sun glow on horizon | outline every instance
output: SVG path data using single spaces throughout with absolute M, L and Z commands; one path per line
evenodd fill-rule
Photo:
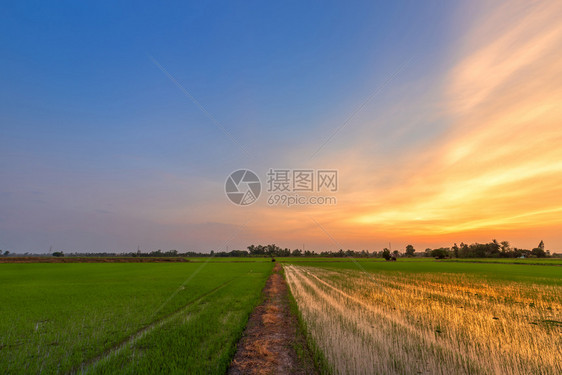
M 347 219 L 349 225 L 376 226 L 390 232 L 420 236 L 462 232 L 485 228 L 525 229 L 530 227 L 562 224 L 562 146 L 562 52 L 562 25 L 558 22 L 562 9 L 561 4 L 540 2 L 519 12 L 505 10 L 507 5 L 498 8 L 483 20 L 475 20 L 473 30 L 469 30 L 464 44 L 471 47 L 464 50 L 457 64 L 451 69 L 448 89 L 450 129 L 434 146 L 429 162 L 406 179 L 393 191 L 388 192 L 380 206 L 372 210 L 362 210 L 355 216 Z

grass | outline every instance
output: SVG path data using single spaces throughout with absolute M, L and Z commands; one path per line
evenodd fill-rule
M 221 263 L 236 263 L 240 262 L 245 263 L 272 263 L 270 257 L 246 257 L 190 257 L 184 258 L 191 262 L 202 263 L 200 262 Z
M 562 265 L 562 258 L 527 258 L 523 259 L 519 258 L 457 258 L 453 259 L 447 259 L 441 260 L 447 262 L 466 262 L 489 263 L 510 263 L 517 264 L 540 265 Z
M 562 299 L 562 273 L 559 268 L 527 265 L 426 262 L 394 262 L 390 263 L 360 262 L 358 266 L 352 262 L 287 263 L 285 270 L 290 287 L 309 335 L 325 355 L 327 361 L 335 373 L 395 374 L 412 373 L 540 374 L 561 373 Z
M 488 280 L 500 280 L 536 283 L 549 285 L 553 284 L 558 285 L 562 285 L 562 269 L 557 266 L 548 267 L 535 265 L 500 263 L 456 262 L 444 262 L 426 258 L 427 260 L 418 260 L 412 261 L 405 259 L 394 262 L 363 260 L 353 261 L 349 259 L 345 261 L 329 262 L 318 260 L 314 261 L 310 260 L 304 261 L 287 259 L 284 263 L 289 264 L 295 264 L 314 267 L 333 268 L 355 270 L 362 270 L 368 272 L 372 272 L 393 273 L 397 272 L 414 273 L 431 273 L 474 274 Z
M 227 263 L 216 262 L 205 264 L 180 263 L 122 264 L 0 264 L 0 373 L 20 374 L 35 373 L 65 373 L 83 370 L 94 373 L 116 371 L 127 373 L 148 373 L 160 369 L 167 372 L 183 372 L 189 367 L 191 373 L 224 373 L 249 314 L 260 298 L 260 293 L 271 270 L 271 262 Z M 120 351 L 112 352 L 117 346 Z
M 527 258 L 523 259 L 519 258 L 463 258 L 441 259 L 439 260 L 432 257 L 399 257 L 396 262 L 461 262 L 472 263 L 476 262 L 481 263 L 506 263 L 536 265 L 562 265 L 562 258 Z M 276 260 L 282 262 L 298 263 L 303 262 L 349 262 L 353 259 L 349 257 L 303 257 L 277 257 Z M 373 258 L 353 258 L 360 262 L 386 262 L 386 260 L 379 257 Z

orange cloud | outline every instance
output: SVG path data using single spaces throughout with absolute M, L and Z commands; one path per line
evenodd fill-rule
M 562 24 L 558 21 L 562 15 L 562 5 L 558 2 L 539 2 L 524 8 L 511 3 L 497 9 L 482 20 L 474 20 L 474 30 L 468 30 L 457 64 L 449 72 L 449 86 L 444 90 L 448 99 L 450 130 L 426 151 L 426 155 L 410 154 L 409 158 L 418 171 L 405 178 L 397 173 L 398 184 L 391 191 L 377 192 L 384 195 L 379 206 L 360 210 L 360 214 L 347 220 L 347 225 L 375 226 L 395 236 L 413 236 L 422 237 L 470 232 L 477 230 L 517 229 L 522 231 L 538 227 L 555 227 L 562 224 L 562 93 Z M 423 166 L 416 162 L 416 157 L 424 160 Z M 562 245 L 562 236 L 558 236 L 558 246 Z M 519 11 L 508 11 L 507 6 Z
M 412 108 L 412 90 L 406 90 L 393 109 L 369 119 L 362 113 L 314 161 L 304 160 L 312 168 L 328 166 L 339 169 L 340 184 L 337 206 L 269 207 L 262 201 L 251 208 L 198 209 L 198 217 L 233 224 L 249 223 L 241 236 L 247 243 L 274 242 L 282 246 L 300 247 L 303 241 L 318 249 L 340 247 L 377 249 L 391 241 L 399 247 L 409 242 L 419 245 L 435 246 L 461 241 L 486 241 L 495 237 L 515 241 L 517 246 L 534 246 L 542 238 L 553 251 L 562 247 L 562 105 L 562 2 L 509 3 L 485 10 L 470 22 L 459 43 L 451 46 L 451 68 L 443 73 L 445 77 L 432 77 L 426 87 L 435 87 L 434 81 L 446 82 L 438 94 L 417 98 Z M 394 145 L 418 127 L 436 134 L 422 142 L 414 142 L 393 152 L 380 151 L 385 140 Z M 439 131 L 430 127 L 437 120 L 447 125 Z M 309 149 L 292 155 L 303 155 L 300 161 L 310 154 Z M 409 115 L 411 119 L 396 129 Z M 351 140 L 349 131 L 357 136 Z M 217 193 L 223 187 L 215 186 Z

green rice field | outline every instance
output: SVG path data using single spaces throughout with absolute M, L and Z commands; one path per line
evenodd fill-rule
M 270 262 L 239 262 L 233 263 L 212 262 L 208 263 L 86 264 L 0 264 L 0 374 L 67 373 L 110 373 L 115 372 L 135 374 L 160 372 L 173 373 L 211 373 L 221 374 L 225 372 L 250 313 L 260 300 L 260 293 L 272 268 Z

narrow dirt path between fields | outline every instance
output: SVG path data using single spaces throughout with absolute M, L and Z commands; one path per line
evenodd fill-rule
M 276 264 L 272 275 L 268 280 L 264 289 L 264 301 L 252 313 L 243 336 L 238 345 L 238 349 L 228 371 L 229 375 L 252 374 L 316 374 L 311 354 L 306 345 L 306 341 L 303 336 L 298 330 L 298 321 L 296 316 L 291 313 L 289 298 L 289 290 L 282 274 L 282 268 L 281 264 Z

